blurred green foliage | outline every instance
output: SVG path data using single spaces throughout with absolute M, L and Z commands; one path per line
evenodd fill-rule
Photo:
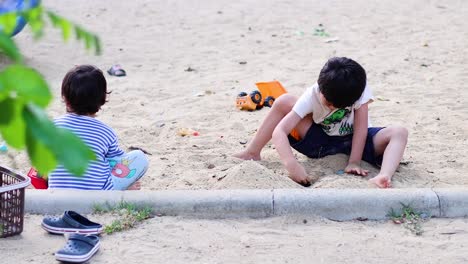
M 56 127 L 52 121 L 48 118 L 45 109 L 53 99 L 48 85 L 43 76 L 36 70 L 24 64 L 22 55 L 15 42 L 10 36 L 16 26 L 17 17 L 21 16 L 26 19 L 35 39 L 40 39 L 43 35 L 43 31 L 48 21 L 56 28 L 61 30 L 64 41 L 68 41 L 74 33 L 77 40 L 83 42 L 86 49 L 93 50 L 98 56 L 101 52 L 99 38 L 64 18 L 46 9 L 40 4 L 34 7 L 0 15 L 0 53 L 9 58 L 9 64 L 1 66 L 0 73 L 0 136 L 12 147 L 18 149 L 26 149 L 33 166 L 42 174 L 46 174 L 55 168 L 58 163 L 63 164 L 68 170 L 77 175 L 82 175 L 85 171 L 89 161 L 95 159 L 94 153 L 76 136 L 67 130 Z

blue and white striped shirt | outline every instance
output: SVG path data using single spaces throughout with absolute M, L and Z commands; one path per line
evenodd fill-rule
M 82 139 L 86 145 L 90 147 L 96 156 L 96 161 L 90 162 L 88 168 L 83 176 L 76 176 L 71 173 L 61 165 L 49 174 L 48 183 L 50 188 L 67 188 L 87 190 L 109 190 L 113 189 L 112 177 L 108 158 L 124 155 L 124 151 L 119 148 L 116 134 L 110 127 L 95 118 L 81 115 L 71 114 L 67 114 L 54 120 L 58 127 L 64 128 L 69 130 Z

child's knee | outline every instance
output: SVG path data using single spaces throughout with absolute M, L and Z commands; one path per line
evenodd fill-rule
M 133 150 L 127 153 L 127 156 L 131 158 L 133 160 L 138 161 L 138 163 L 147 168 L 149 164 L 149 161 L 146 154 L 142 151 L 138 149 L 137 150 Z
M 137 158 L 141 160 L 145 165 L 145 167 L 148 167 L 149 161 L 147 156 L 143 151 L 139 150 L 136 151 L 138 151 Z
M 293 95 L 289 94 L 286 93 L 278 97 L 275 101 L 273 105 L 273 108 L 286 112 L 287 112 L 291 111 L 292 107 L 293 107 L 297 100 L 297 97 Z
M 398 138 L 398 139 L 402 140 L 407 141 L 409 133 L 407 128 L 406 128 L 402 126 L 392 126 L 391 129 L 391 133 L 392 137 Z

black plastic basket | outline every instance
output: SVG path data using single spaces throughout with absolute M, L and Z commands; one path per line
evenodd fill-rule
M 25 188 L 30 184 L 30 180 L 28 177 L 22 176 L 6 168 L 0 166 L 0 238 L 12 236 L 19 234 L 23 231 L 24 210 L 25 200 Z

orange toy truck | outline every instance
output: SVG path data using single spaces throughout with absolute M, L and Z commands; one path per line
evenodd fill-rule
M 236 107 L 241 110 L 246 110 L 251 111 L 260 109 L 264 106 L 271 107 L 273 104 L 275 99 L 281 95 L 287 92 L 280 82 L 276 81 L 269 82 L 262 82 L 256 83 L 258 90 L 255 90 L 248 94 L 244 92 L 239 93 L 236 99 Z

